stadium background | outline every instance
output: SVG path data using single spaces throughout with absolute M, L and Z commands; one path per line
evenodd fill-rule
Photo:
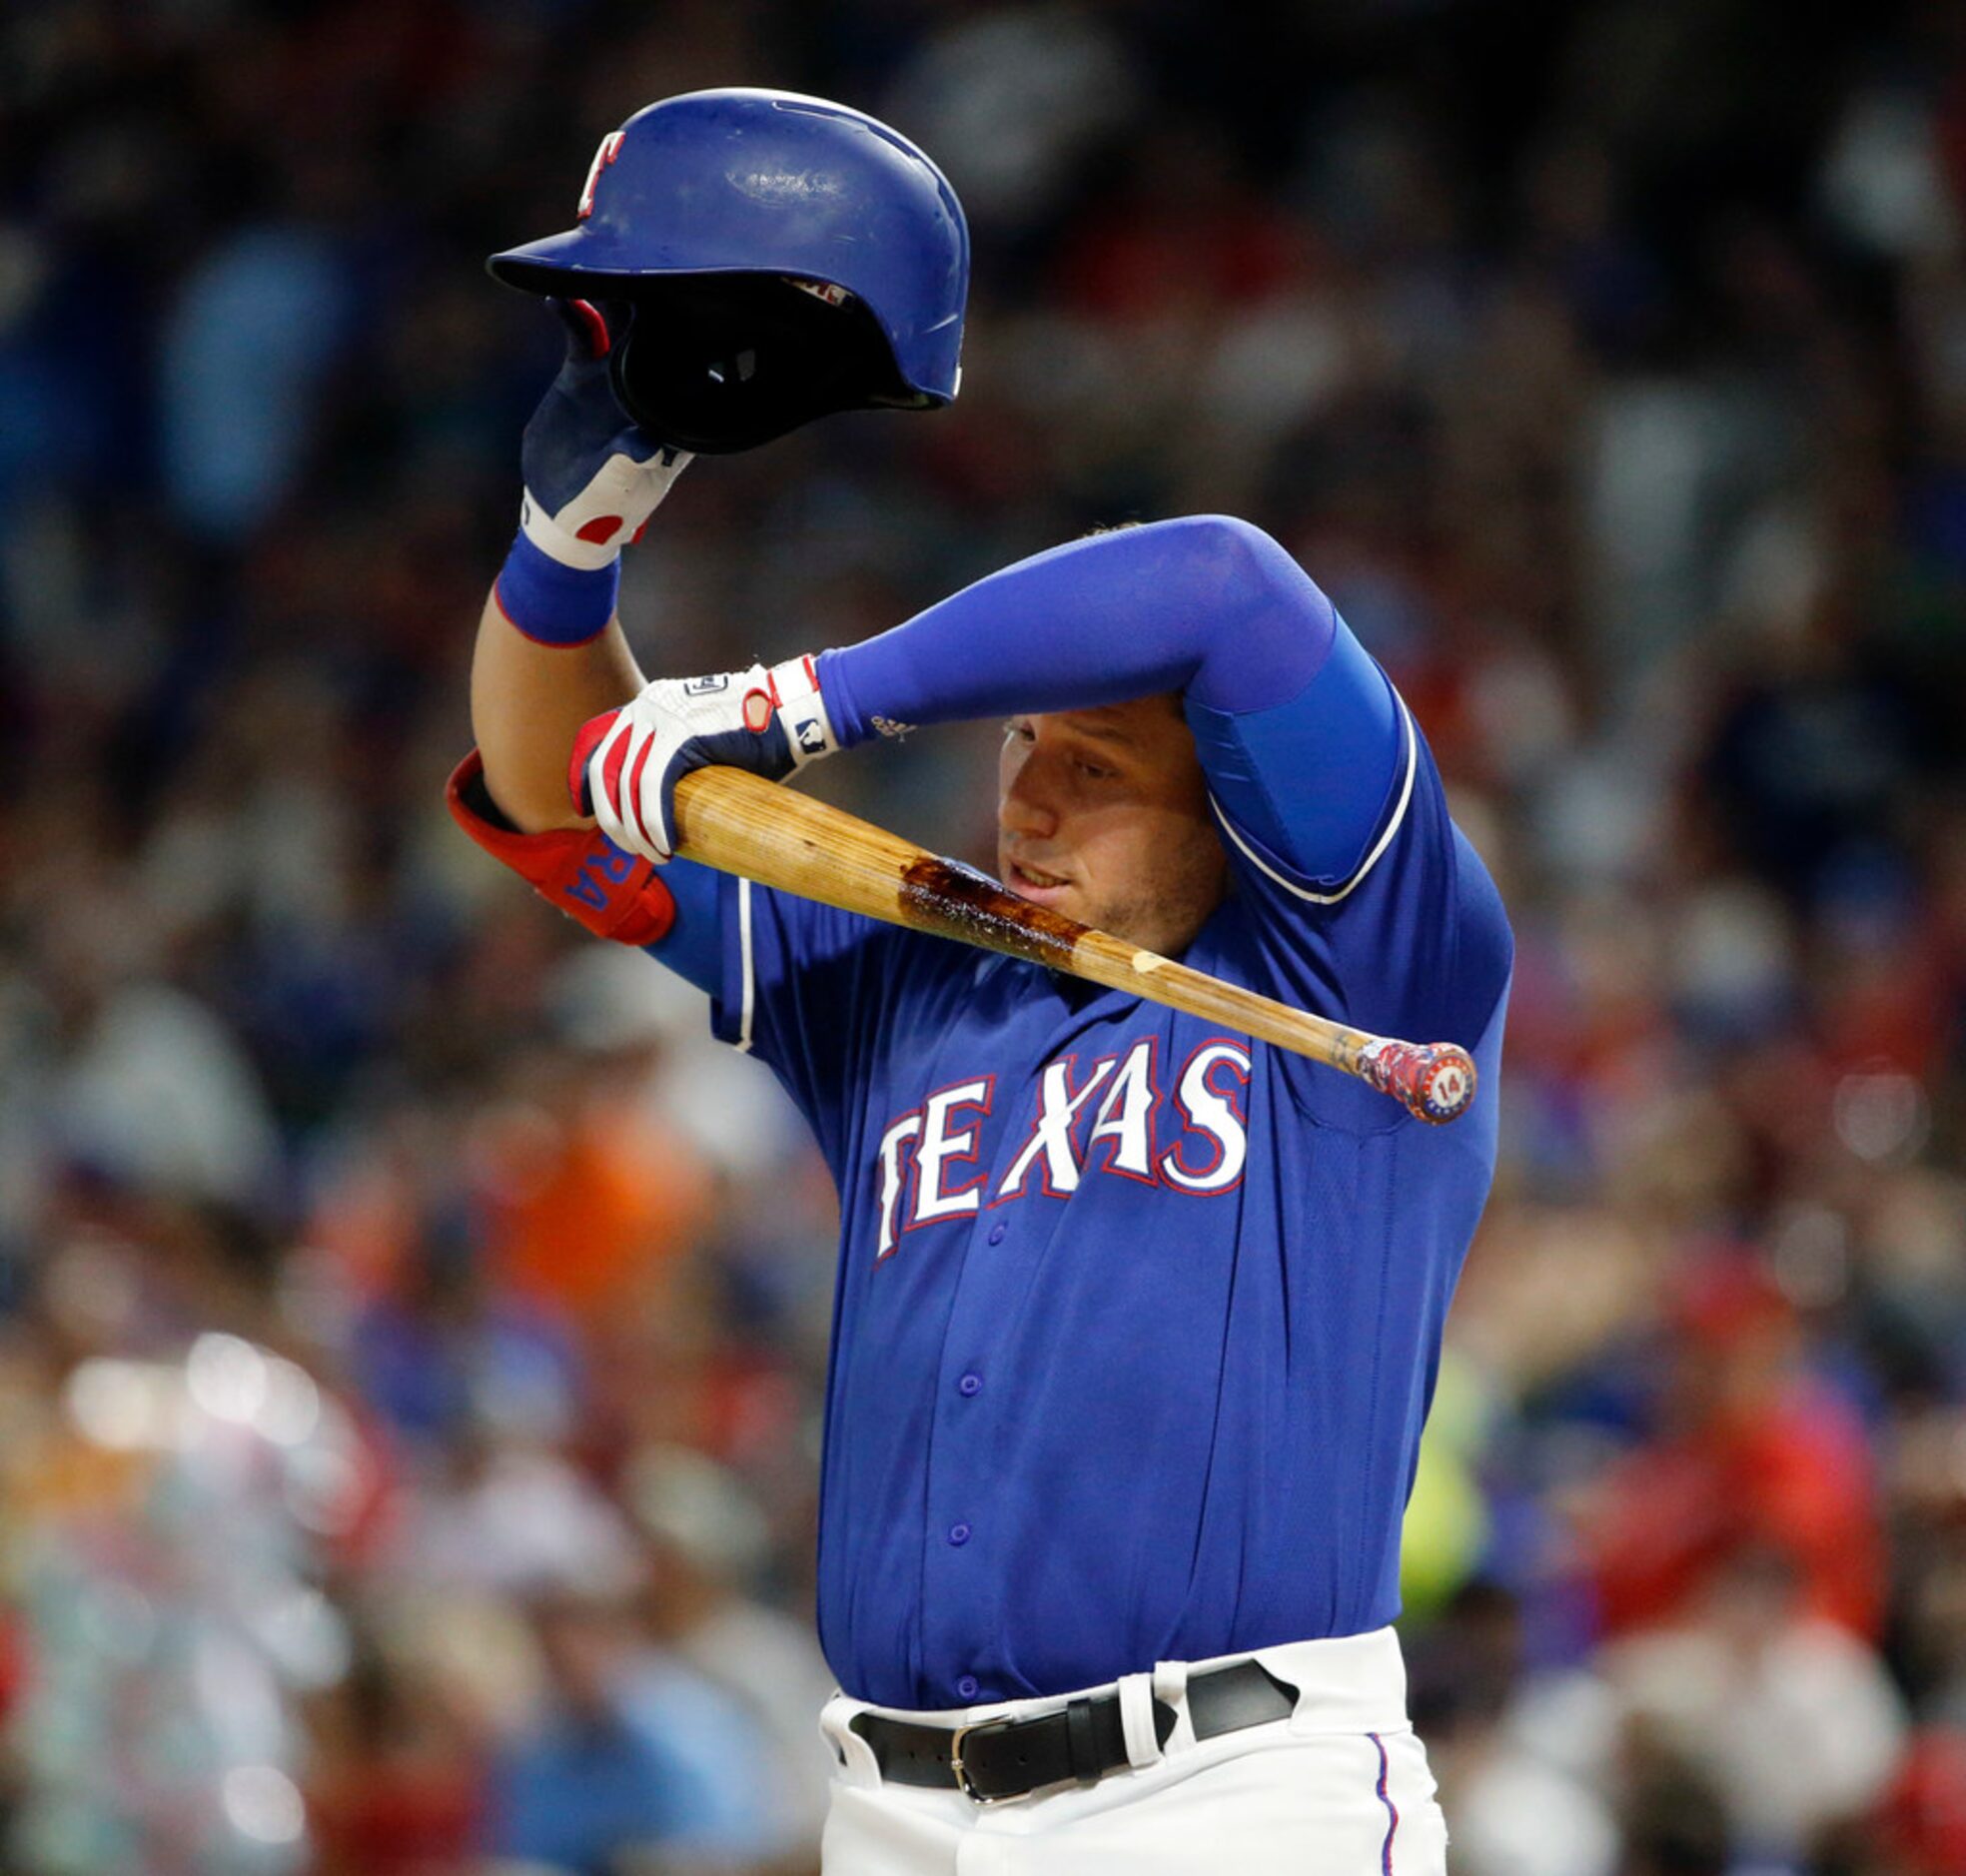
M 1966 1870 L 1966 1190 L 1960 1172 L 1966 919 L 1966 13 L 1945 4 L 1800 9 L 1738 0 L 1342 0 L 1284 8 L 1052 3 L 35 0 L 0 23 L 0 1865 L 28 1873 L 430 1875 L 510 1864 L 587 1872 L 807 1870 L 817 1762 L 804 1717 L 828 1683 L 804 1633 L 832 1216 L 823 1173 L 759 1073 L 705 1041 L 691 996 L 557 919 L 453 832 L 439 791 L 469 737 L 464 686 L 475 613 L 514 520 L 517 433 L 556 356 L 550 322 L 481 273 L 488 251 L 564 225 L 596 137 L 648 99 L 710 83 L 786 84 L 872 108 L 933 150 L 968 204 L 978 254 L 963 401 L 947 415 L 837 420 L 748 459 L 695 467 L 629 565 L 623 611 L 650 667 L 689 671 L 856 638 L 1005 560 L 1098 523 L 1205 507 L 1249 514 L 1297 552 L 1419 706 L 1471 834 L 1502 881 L 1519 937 L 1499 1182 L 1466 1279 L 1410 1537 L 1408 1647 L 1464 1876 L 1941 1876 Z M 988 726 L 833 764 L 824 791 L 946 851 L 988 853 Z

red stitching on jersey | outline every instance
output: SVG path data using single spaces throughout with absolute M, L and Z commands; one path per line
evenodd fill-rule
M 876 1188 L 877 1229 L 875 1263 L 885 1261 L 893 1256 L 907 1227 L 902 1222 L 903 1210 L 910 1204 L 917 1172 L 910 1144 L 919 1140 L 924 1114 L 920 1106 L 895 1116 L 883 1131 L 877 1144 L 873 1165 Z M 896 1181 L 892 1215 L 888 1211 L 881 1188 L 883 1149 L 888 1139 L 896 1135 Z M 911 1119 L 917 1124 L 909 1134 L 898 1132 Z M 884 1232 L 892 1240 L 884 1249 L 880 1248 L 879 1239 Z
M 1105 1080 L 1102 1070 L 1110 1071 L 1119 1058 L 1114 1056 L 1101 1057 L 1091 1065 L 1086 1086 L 1074 1089 L 1073 1081 L 1078 1059 L 1076 1051 L 1054 1060 L 1064 1065 L 1065 1110 L 1070 1116 L 1065 1132 L 1065 1143 L 1074 1174 L 1073 1191 L 1083 1182 L 1085 1165 L 1077 1134 L 1089 1118 L 1090 1097 Z M 1029 1134 L 1021 1139 L 1004 1175 L 1006 1181 L 1018 1162 L 1043 1134 L 1043 1121 L 1052 1114 L 1045 1101 L 1045 1075 L 1053 1063 L 1042 1064 L 1035 1082 L 1036 1102 Z M 1027 1164 L 1013 1189 L 1001 1185 L 989 1204 L 990 1208 L 1025 1197 L 1031 1168 Z M 1058 1192 L 1051 1184 L 1050 1153 L 1041 1151 L 1035 1163 L 1041 1171 L 1041 1195 L 1056 1199 L 1070 1198 L 1071 1192 Z
M 1094 1172 L 1107 1173 L 1153 1187 L 1160 1187 L 1158 1146 L 1159 1122 L 1165 1096 L 1158 1079 L 1158 1034 L 1136 1039 L 1114 1057 L 1115 1071 L 1099 1104 L 1087 1103 L 1093 1110 L 1081 1172 L 1081 1180 Z M 1145 1121 L 1147 1136 L 1147 1174 L 1131 1172 L 1114 1164 L 1123 1142 L 1112 1134 L 1101 1140 L 1096 1133 L 1122 1084 L 1124 1066 L 1143 1045 L 1148 1050 L 1147 1071 L 1150 1099 Z
M 1203 1170 L 1192 1171 L 1181 1162 L 1181 1137 L 1176 1140 L 1157 1164 L 1170 1188 L 1195 1196 L 1212 1197 L 1236 1190 L 1242 1182 L 1242 1176 L 1227 1186 L 1197 1188 L 1197 1184 L 1209 1180 L 1222 1165 L 1226 1150 L 1223 1141 L 1208 1129 L 1196 1125 L 1194 1116 L 1180 1093 L 1192 1065 L 1205 1050 L 1225 1045 L 1236 1053 L 1210 1065 L 1204 1076 L 1204 1087 L 1227 1105 L 1243 1129 L 1245 1148 L 1244 1168 L 1247 1173 L 1249 1125 L 1246 1096 L 1253 1079 L 1253 1058 L 1248 1044 L 1231 1036 L 1218 1035 L 1206 1039 L 1194 1047 L 1170 1083 L 1173 1101 L 1183 1117 L 1182 1139 L 1193 1133 L 1206 1136 L 1212 1145 L 1213 1159 Z M 1223 1066 L 1240 1076 L 1244 1100 L 1240 1105 L 1236 1094 L 1215 1087 L 1210 1078 Z
M 992 1076 L 965 1076 L 934 1090 L 924 1097 L 918 1109 L 923 1124 L 914 1138 L 910 1153 L 907 1192 L 906 1222 L 901 1224 L 896 1236 L 946 1223 L 954 1223 L 975 1218 L 983 1208 L 980 1196 L 976 1207 L 927 1219 L 920 1218 L 921 1180 L 921 1146 L 926 1137 L 929 1105 L 937 1097 L 961 1086 L 982 1082 L 984 1092 L 980 1102 L 973 1100 L 951 1104 L 945 1118 L 952 1118 L 960 1108 L 976 1108 L 979 1114 L 972 1128 L 955 1130 L 973 1132 L 977 1144 L 969 1154 L 944 1156 L 943 1168 L 960 1163 L 980 1165 L 982 1149 L 982 1125 L 991 1115 L 996 1077 Z M 980 1171 L 967 1185 L 941 1193 L 943 1200 L 960 1198 L 968 1193 L 979 1193 L 989 1182 L 989 1170 Z

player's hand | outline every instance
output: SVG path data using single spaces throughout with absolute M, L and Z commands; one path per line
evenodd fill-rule
M 641 533 L 652 512 L 690 460 L 688 453 L 662 445 L 631 423 L 616 401 L 610 382 L 607 354 L 634 311 L 624 302 L 546 301 L 568 334 L 563 366 L 524 430 L 521 457 L 524 491 L 520 528 L 534 544 L 560 564 L 585 569 L 602 568 Z
M 776 780 L 837 748 L 811 657 L 797 657 L 767 670 L 760 663 L 740 672 L 651 682 L 629 705 L 590 720 L 577 736 L 569 766 L 569 790 L 581 813 L 592 813 L 605 836 L 618 847 L 660 864 L 674 851 L 673 794 L 677 780 L 694 769 L 713 764 L 735 765 Z

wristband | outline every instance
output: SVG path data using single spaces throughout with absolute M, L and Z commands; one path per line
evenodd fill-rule
M 526 638 L 543 645 L 564 648 L 589 643 L 604 631 L 615 611 L 619 579 L 618 554 L 599 567 L 579 568 L 563 564 L 540 549 L 522 530 L 516 534 L 494 586 L 495 600 L 506 619 Z
M 794 768 L 840 749 L 842 741 L 834 732 L 814 658 L 806 654 L 775 665 L 766 675 L 766 687 L 788 741 Z

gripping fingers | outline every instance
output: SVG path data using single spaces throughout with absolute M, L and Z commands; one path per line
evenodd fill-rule
M 661 865 L 673 852 L 672 792 L 679 777 L 704 764 L 728 764 L 777 780 L 837 747 L 811 657 L 798 657 L 769 670 L 759 663 L 738 671 L 650 682 L 625 708 L 587 723 L 575 739 L 567 785 L 575 802 L 594 815 L 607 837 L 621 848 Z
M 662 776 L 668 764 L 654 760 L 660 739 L 656 729 L 642 725 L 631 708 L 605 714 L 588 721 L 576 738 L 569 767 L 569 793 L 582 812 L 591 812 L 606 837 L 624 851 L 635 853 L 659 865 L 671 857 L 672 844 L 662 796 Z
M 588 775 L 589 761 L 620 717 L 620 710 L 609 710 L 589 719 L 577 733 L 570 754 L 567 775 L 568 793 L 577 811 L 584 816 L 596 815 L 594 790 Z
M 544 303 L 560 323 L 566 334 L 569 361 L 592 361 L 606 357 L 610 349 L 610 335 L 604 315 L 593 304 L 585 300 L 548 297 Z
M 673 841 L 668 819 L 665 786 L 671 765 L 666 752 L 660 748 L 661 739 L 652 729 L 637 740 L 630 753 L 620 793 L 624 817 L 640 834 L 639 849 L 659 863 L 671 857 Z
M 619 786 L 620 769 L 632 737 L 632 722 L 625 710 L 617 713 L 586 764 L 585 777 L 591 809 L 604 834 L 615 844 L 628 851 L 635 851 L 633 836 L 624 824 Z
M 584 300 L 556 299 L 547 302 L 565 336 L 565 355 L 559 372 L 526 426 L 520 455 L 524 493 L 519 524 L 529 541 L 550 559 L 577 570 L 592 571 L 611 566 L 622 547 L 639 538 L 652 513 L 689 461 L 688 453 L 667 446 L 633 426 L 613 394 L 607 359 L 633 311 L 613 302 L 598 307 Z

